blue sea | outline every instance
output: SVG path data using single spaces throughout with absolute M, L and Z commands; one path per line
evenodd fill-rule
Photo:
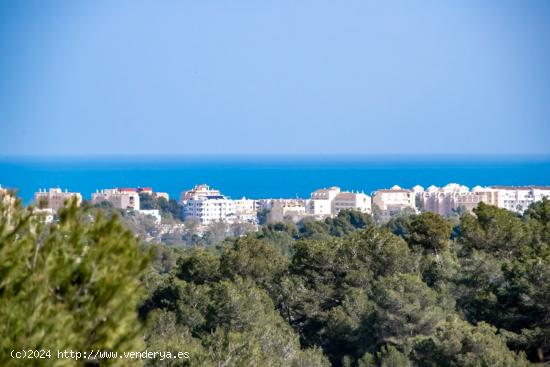
M 156 191 L 167 191 L 172 198 L 178 199 L 181 191 L 188 189 L 199 183 L 206 183 L 233 198 L 272 198 L 308 197 L 314 189 L 338 185 L 345 190 L 358 190 L 370 194 L 373 190 L 397 185 L 408 188 L 418 184 L 425 187 L 432 185 L 440 186 L 453 182 L 471 187 L 478 185 L 550 185 L 550 157 L 500 156 L 338 156 L 262 156 L 257 157 L 114 157 L 42 158 L 36 157 L 14 158 L 0 157 L 0 186 L 17 190 L 26 203 L 31 202 L 34 192 L 41 188 L 56 187 L 81 192 L 87 200 L 97 189 L 117 187 L 152 187 Z

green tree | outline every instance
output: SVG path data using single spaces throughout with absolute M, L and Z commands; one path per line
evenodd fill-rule
M 0 365 L 28 364 L 26 360 L 10 359 L 9 349 L 71 349 L 81 351 L 96 349 L 123 351 L 139 349 L 142 326 L 138 320 L 136 311 L 140 298 L 140 287 L 139 278 L 147 265 L 147 257 L 140 252 L 135 237 L 120 224 L 115 215 L 107 220 L 100 214 L 94 214 L 89 208 L 79 209 L 74 200 L 70 207 L 60 210 L 58 222 L 50 225 L 44 224 L 39 216 L 33 215 L 33 209 L 23 210 L 18 202 L 8 208 L 0 202 Z M 51 365 L 51 361 L 34 358 L 33 364 Z M 58 361 L 59 364 L 73 364 L 68 362 Z
M 377 283 L 374 298 L 376 306 L 374 323 L 373 327 L 378 345 L 389 344 L 403 347 L 408 338 L 419 335 L 430 335 L 434 332 L 436 327 L 445 317 L 445 313 L 439 305 L 437 293 L 426 285 L 417 275 L 405 274 L 400 274 L 380 279 Z
M 405 241 L 397 236 L 394 235 L 384 228 L 374 227 L 369 227 L 366 229 L 355 233 L 344 240 L 340 241 L 341 245 L 337 247 L 338 252 L 335 260 L 339 266 L 340 272 L 345 274 L 346 284 L 357 286 L 366 287 L 367 273 L 371 273 L 371 277 L 376 278 L 390 275 L 398 273 L 408 273 L 416 270 L 416 261 Z
M 534 203 L 528 208 L 524 214 L 524 219 L 531 228 L 531 230 L 535 237 L 533 241 L 537 244 L 543 244 L 540 246 L 547 250 L 550 240 L 550 198 L 544 197 L 542 201 Z
M 170 219 L 180 221 L 182 216 L 182 207 L 175 200 L 171 199 L 167 200 L 163 197 L 157 197 L 153 195 L 144 193 L 140 193 L 140 205 L 141 209 L 146 210 L 159 210 L 162 217 L 167 219 L 170 218 Z
M 385 346 L 381 348 L 381 351 L 377 353 L 377 358 L 379 362 L 380 367 L 406 367 L 412 365 L 407 356 L 401 352 L 393 346 L 389 345 L 390 346 Z
M 484 323 L 473 326 L 461 320 L 453 319 L 439 326 L 433 335 L 426 337 L 419 337 L 411 340 L 411 359 L 420 367 L 434 367 L 438 366 L 461 367 L 473 366 L 488 367 L 514 367 L 529 366 L 524 354 L 516 354 L 507 348 L 505 338 L 497 334 L 496 328 Z
M 421 246 L 423 249 L 437 253 L 448 248 L 452 228 L 449 222 L 439 215 L 429 212 L 425 212 L 421 214 L 413 216 L 408 228 L 409 236 L 408 235 L 409 243 L 413 246 Z
M 343 237 L 349 235 L 359 229 L 362 229 L 374 223 L 370 215 L 365 213 L 362 213 L 356 210 L 341 210 L 335 218 L 326 218 L 325 223 L 328 227 L 329 233 L 333 236 L 339 237 Z
M 512 212 L 482 203 L 481 203 L 473 211 L 475 215 L 468 214 L 461 216 L 459 241 L 466 250 L 478 249 L 490 253 L 496 256 L 511 258 L 519 254 L 523 251 L 525 246 L 531 244 L 532 238 L 528 226 L 524 223 Z
M 257 285 L 269 291 L 274 291 L 274 282 L 287 270 L 289 263 L 289 259 L 282 254 L 277 248 L 251 236 L 234 239 L 231 245 L 225 247 L 221 256 L 220 263 L 221 271 L 226 278 L 231 278 L 236 276 L 247 277 L 254 281 Z
M 220 270 L 220 259 L 218 255 L 214 253 L 211 249 L 202 247 L 197 247 L 180 257 L 177 261 L 176 276 L 179 278 L 189 282 L 193 282 L 199 284 L 207 282 L 219 281 L 222 277 Z

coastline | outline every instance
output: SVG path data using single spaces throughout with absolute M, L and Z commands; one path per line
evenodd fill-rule
M 443 186 L 451 182 L 469 186 L 514 185 L 518 186 L 550 184 L 550 156 L 500 155 L 429 155 L 381 155 L 377 156 L 345 155 L 319 155 L 211 156 L 157 156 L 23 157 L 0 157 L 0 186 L 18 189 L 20 195 L 27 203 L 39 188 L 60 187 L 80 192 L 87 198 L 98 189 L 109 187 L 139 187 L 152 186 L 156 190 L 168 192 L 171 197 L 177 198 L 180 192 L 198 183 L 205 182 L 222 189 L 229 196 L 235 198 L 245 197 L 254 199 L 270 197 L 277 198 L 308 197 L 312 191 L 321 187 L 339 186 L 346 190 L 363 191 L 368 194 L 376 190 L 393 186 L 412 187 L 417 184 L 426 187 L 430 185 Z

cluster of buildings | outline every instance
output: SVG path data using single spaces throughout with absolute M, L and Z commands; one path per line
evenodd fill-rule
M 150 188 L 114 188 L 110 189 L 99 190 L 92 194 L 91 203 L 95 205 L 105 202 L 114 208 L 118 209 L 131 210 L 143 215 L 151 216 L 157 223 L 161 223 L 161 216 L 159 210 L 142 210 L 140 207 L 140 194 L 152 195 L 152 197 L 169 199 L 169 194 L 161 192 L 155 192 Z M 82 194 L 75 192 L 62 191 L 60 188 L 52 188 L 48 189 L 39 189 L 34 196 L 34 202 L 38 211 L 46 215 L 46 221 L 51 221 L 59 209 L 63 207 L 65 203 L 75 200 L 78 206 L 82 203 Z
M 405 210 L 414 211 L 428 211 L 447 217 L 455 213 L 470 212 L 481 202 L 521 214 L 532 204 L 541 200 L 545 197 L 550 198 L 550 186 L 494 186 L 486 187 L 476 186 L 471 189 L 465 186 L 454 183 L 441 187 L 431 186 L 426 189 L 418 185 L 409 190 L 395 186 L 387 190 L 379 190 L 374 193 L 373 202 L 380 210 L 382 217 L 387 218 L 397 213 Z
M 442 187 L 431 186 L 426 189 L 418 185 L 408 190 L 398 186 L 374 191 L 371 197 L 363 192 L 343 191 L 338 187 L 333 187 L 314 190 L 309 198 L 273 199 L 232 199 L 205 184 L 197 185 L 193 188 L 182 192 L 179 200 L 182 218 L 194 220 L 204 226 L 214 222 L 239 223 L 257 223 L 259 212 L 268 213 L 270 220 L 275 221 L 291 220 L 298 221 L 307 217 L 318 219 L 335 216 L 342 210 L 353 209 L 365 213 L 374 213 L 383 221 L 401 213 L 417 213 L 421 211 L 428 211 L 447 217 L 457 213 L 471 211 L 481 202 L 521 214 L 533 203 L 550 196 L 550 186 L 497 186 L 483 187 L 477 186 L 471 189 L 462 185 L 452 183 Z M 92 194 L 91 204 L 107 203 L 114 208 L 128 210 L 153 217 L 157 224 L 161 222 L 160 210 L 142 210 L 140 206 L 140 194 L 169 200 L 168 194 L 154 191 L 150 188 L 116 188 L 99 190 Z M 41 189 L 35 193 L 35 205 L 38 210 L 52 217 L 68 201 L 74 200 L 80 206 L 83 196 L 77 192 L 63 191 L 59 188 Z
M 343 191 L 338 187 L 325 188 L 314 191 L 308 199 L 297 198 L 287 199 L 263 199 L 255 200 L 243 198 L 238 200 L 233 200 L 221 194 L 219 190 L 212 189 L 206 185 L 198 185 L 191 190 L 183 192 L 180 200 L 185 218 L 192 218 L 205 225 L 215 221 L 256 221 L 257 213 L 268 209 L 271 221 L 280 221 L 287 219 L 298 221 L 307 217 L 318 219 L 335 216 L 342 210 L 351 209 L 366 213 L 375 213 L 383 221 L 402 213 L 417 213 L 426 210 L 446 217 L 464 212 L 471 212 L 481 202 L 521 214 L 532 204 L 546 197 L 550 198 L 550 186 L 499 186 L 483 187 L 477 186 L 471 189 L 462 185 L 452 183 L 442 187 L 431 186 L 426 189 L 418 185 L 409 190 L 395 185 L 388 189 L 381 189 L 372 193 L 372 197 L 363 192 Z
M 256 222 L 258 213 L 265 210 L 269 210 L 270 219 L 274 221 L 281 221 L 287 218 L 297 221 L 305 217 L 312 217 L 319 219 L 336 215 L 343 209 L 354 209 L 367 213 L 371 213 L 371 200 L 369 196 L 363 193 L 355 192 L 343 192 L 337 186 L 326 189 L 320 189 L 313 192 L 310 199 L 260 199 L 256 200 L 244 198 L 234 200 L 221 194 L 219 190 L 211 189 L 208 185 L 202 184 L 196 186 L 192 189 L 182 193 L 180 200 L 183 210 L 183 217 L 196 220 L 202 224 L 207 224 L 218 221 L 233 222 Z
M 255 222 L 257 217 L 257 204 L 255 200 L 248 199 L 244 198 L 233 200 L 222 194 L 219 190 L 213 189 L 205 184 L 195 185 L 193 189 L 182 192 L 180 199 L 180 204 L 182 207 L 182 216 L 186 219 L 194 219 L 203 224 L 207 224 L 218 221 L 233 222 Z

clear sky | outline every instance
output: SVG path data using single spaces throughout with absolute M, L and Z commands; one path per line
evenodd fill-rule
M 28 1 L 0 1 L 0 155 L 173 154 L 409 154 L 550 154 L 550 1 L 495 1 L 491 0 L 453 1 L 318 1 L 237 1 Z

